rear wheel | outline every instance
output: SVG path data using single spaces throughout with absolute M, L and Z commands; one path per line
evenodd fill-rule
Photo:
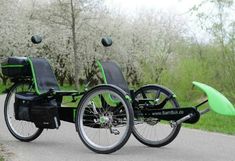
M 29 93 L 35 92 L 33 87 L 32 83 L 18 83 L 13 86 L 7 94 L 4 106 L 4 115 L 6 124 L 8 129 L 13 136 L 17 139 L 21 141 L 27 142 L 31 141 L 35 139 L 42 133 L 43 129 L 40 129 L 35 126 L 34 123 L 26 121 L 16 120 L 15 117 L 14 105 L 15 99 L 15 94 L 17 94 L 19 92 L 31 92 Z
M 106 154 L 114 152 L 120 149 L 128 140 L 130 136 L 132 131 L 133 121 L 133 110 L 129 102 L 123 93 L 117 88 L 110 86 L 106 85 L 102 85 L 94 88 L 85 94 L 82 98 L 78 106 L 78 110 L 76 120 L 76 127 L 80 137 L 84 144 L 90 149 L 95 152 L 100 153 Z
M 164 146 L 170 143 L 175 139 L 179 132 L 181 127 L 181 125 L 176 126 L 172 126 L 170 121 L 166 121 L 155 118 L 146 118 L 142 116 L 139 116 L 135 114 L 133 132 L 133 134 L 136 138 L 138 140 L 142 143 L 148 146 L 153 147 L 159 147 Z M 136 91 L 135 94 L 135 99 L 136 101 L 143 100 L 150 100 L 145 102 L 145 104 L 157 105 L 160 104 L 168 98 L 170 98 L 162 107 L 161 109 L 178 108 L 179 108 L 179 105 L 175 97 L 172 97 L 174 94 L 169 90 L 164 87 L 156 85 L 149 85 L 144 87 L 143 87 Z M 142 106 L 144 105 L 135 105 L 134 110 L 137 111 L 144 107 Z

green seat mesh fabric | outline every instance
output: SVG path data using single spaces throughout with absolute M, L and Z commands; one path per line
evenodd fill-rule
M 103 62 L 97 62 L 100 68 L 101 68 L 101 72 L 102 72 L 105 83 L 108 84 L 116 85 L 117 86 L 129 94 L 130 94 L 130 89 L 129 91 L 128 85 L 125 79 L 119 66 L 115 62 L 111 61 L 105 61 Z
M 55 76 L 53 71 L 50 65 L 46 59 L 42 58 L 28 58 L 28 59 L 30 63 L 33 75 L 34 81 L 35 81 L 36 91 L 39 94 L 44 93 L 49 91 L 47 90 L 54 89 L 55 91 L 59 91 L 60 90 Z

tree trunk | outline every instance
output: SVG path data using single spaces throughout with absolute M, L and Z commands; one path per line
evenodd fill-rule
M 66 70 L 59 78 L 60 87 L 61 86 L 63 86 L 66 78 L 67 72 Z
M 58 80 L 60 81 L 59 82 L 60 86 L 64 86 L 64 79 L 62 78 Z
M 80 70 L 79 63 L 77 62 L 81 62 L 79 60 L 78 52 L 77 54 L 78 45 L 76 39 L 76 21 L 75 12 L 73 0 L 71 0 L 71 15 L 72 21 L 71 28 L 72 36 L 73 48 L 74 60 L 74 64 L 75 74 L 74 72 L 75 80 L 75 84 L 77 89 L 79 89 L 79 77 L 78 77 L 80 72 L 78 71 Z
M 69 75 L 68 78 L 68 82 L 71 87 L 74 83 L 75 82 L 74 77 Z

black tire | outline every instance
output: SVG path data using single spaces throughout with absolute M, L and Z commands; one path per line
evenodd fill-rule
M 161 147 L 166 145 L 170 143 L 175 139 L 179 132 L 181 128 L 181 125 L 179 125 L 175 127 L 171 127 L 172 129 L 172 130 L 169 135 L 165 136 L 163 136 L 163 139 L 155 140 L 147 138 L 148 135 L 146 136 L 141 135 L 137 128 L 138 125 L 136 121 L 141 119 L 136 117 L 138 116 L 135 116 L 134 121 L 135 122 L 133 128 L 133 134 L 137 140 L 141 142 L 143 144 L 150 147 Z M 135 92 L 135 100 L 140 94 L 143 95 L 145 94 L 141 94 L 144 90 L 145 92 L 150 91 L 160 91 L 159 93 L 155 93 L 159 96 L 157 97 L 160 98 L 161 93 L 167 97 L 169 96 L 173 96 L 175 94 L 168 89 L 162 86 L 156 85 L 149 85 L 142 87 Z M 171 108 L 178 108 L 180 107 L 175 97 L 171 97 L 170 101 L 173 107 Z M 163 132 L 162 129 L 158 129 L 158 131 L 156 131 L 156 127 L 154 132 L 156 135 L 156 139 L 157 137 L 157 132 L 159 136 L 159 133 Z M 152 128 L 153 130 L 154 126 L 157 126 L 158 124 L 159 123 L 157 122 L 162 120 L 158 120 L 155 125 L 154 125 L 150 125 L 151 126 L 150 131 Z M 147 127 L 149 124 L 147 122 L 143 122 L 143 126 L 146 124 Z M 133 107 L 135 111 L 138 107 Z M 149 131 L 148 127 L 147 129 L 145 128 L 144 130 Z M 160 125 L 158 126 L 164 126 L 165 129 L 165 123 L 164 125 Z M 146 94 L 145 97 L 147 97 Z M 154 134 L 153 135 L 155 138 Z M 170 124 L 169 125 L 170 127 Z
M 125 144 L 128 140 L 131 134 L 133 125 L 133 110 L 131 105 L 124 92 L 124 91 L 117 87 L 110 85 L 99 85 L 101 86 L 97 86 L 86 93 L 84 95 L 81 99 L 78 106 L 78 111 L 76 117 L 76 129 L 83 143 L 91 150 L 97 153 L 103 154 L 107 154 L 112 153 L 118 150 L 125 145 Z M 124 117 L 125 126 L 122 126 L 126 129 L 125 130 L 121 129 L 123 127 L 118 125 L 117 126 L 113 125 L 113 124 L 115 117 L 119 117 L 117 116 L 120 114 L 115 115 L 115 112 L 109 112 L 116 108 L 114 108 L 110 106 L 106 102 L 107 107 L 104 108 L 102 103 L 101 107 L 98 107 L 98 105 L 94 105 L 93 98 L 95 99 L 96 96 L 100 97 L 104 92 L 108 92 L 112 94 L 112 96 L 115 96 L 115 99 L 119 99 L 120 103 L 119 104 L 114 111 L 121 111 L 118 109 L 122 109 L 121 112 L 123 112 L 125 108 L 126 122 Z M 102 145 L 102 143 L 97 143 L 91 139 L 85 131 L 87 131 L 84 129 L 91 130 L 88 132 L 91 133 L 90 131 L 98 131 L 94 133 L 98 135 L 102 134 L 102 130 L 106 130 L 107 137 L 106 137 L 102 135 L 104 137 L 99 140 L 104 140 L 109 139 L 110 141 L 110 137 L 112 137 L 111 141 L 113 141 L 113 137 L 118 137 L 119 133 L 120 135 L 121 133 L 120 140 L 116 142 L 112 145 Z M 107 129 L 111 126 L 105 127 L 106 125 L 103 127 L 94 128 L 97 123 L 100 127 L 101 126 L 98 122 L 98 120 L 102 120 L 101 119 L 102 111 L 105 111 L 105 113 L 112 113 L 112 119 L 111 128 L 118 128 L 120 127 L 121 131 L 120 130 L 118 135 L 115 135 L 111 132 L 111 131 L 107 133 Z M 96 121 L 92 122 L 93 126 L 87 127 L 85 124 L 85 119 L 84 118 L 86 114 L 86 109 L 90 109 L 92 115 L 97 118 Z M 95 114 L 94 109 L 94 108 L 98 110 L 99 112 Z M 91 109 L 91 104 L 93 105 L 92 107 Z M 95 102 L 98 104 L 98 101 Z M 109 118 L 108 115 L 107 118 Z M 104 109 L 106 110 L 101 110 Z M 91 121 L 93 120 L 92 118 Z
M 13 86 L 12 86 L 7 95 L 5 100 L 4 107 L 4 114 L 5 122 L 7 126 L 8 129 L 13 136 L 17 139 L 23 142 L 29 142 L 34 140 L 38 137 L 39 137 L 43 130 L 44 129 L 39 129 L 35 127 L 34 123 L 23 121 L 15 120 L 14 116 L 14 112 L 11 114 L 13 115 L 12 117 L 8 116 L 8 115 L 11 109 L 12 110 L 14 111 L 14 105 L 11 107 L 9 107 L 12 100 L 11 100 L 14 95 L 15 90 L 16 90 L 21 86 L 26 86 L 26 88 L 33 85 L 31 84 L 33 83 L 27 82 L 23 83 L 18 83 Z M 29 125 L 33 127 L 35 131 L 35 132 L 32 133 L 32 135 L 26 136 L 21 135 L 15 128 L 11 123 L 10 118 L 16 123 L 19 124 L 26 129 L 25 127 Z

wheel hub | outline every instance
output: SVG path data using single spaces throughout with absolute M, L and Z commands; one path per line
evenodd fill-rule
M 106 126 L 104 125 L 108 126 L 112 126 L 112 120 L 113 122 L 112 115 L 108 114 L 102 114 L 101 116 L 100 114 L 99 120 L 98 120 L 101 125 Z
M 109 118 L 106 116 L 101 116 L 99 119 L 100 124 L 107 124 L 109 122 Z

